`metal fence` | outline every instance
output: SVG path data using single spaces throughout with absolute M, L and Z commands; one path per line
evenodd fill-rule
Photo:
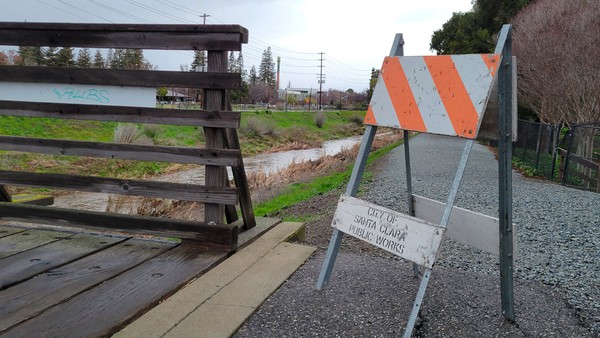
M 518 130 L 517 128 L 518 137 L 516 142 L 513 142 L 513 158 L 525 164 L 529 167 L 535 169 L 535 173 L 548 179 L 553 180 L 557 179 L 557 146 L 559 143 L 561 126 L 522 120 L 518 120 Z
M 594 123 L 573 125 L 568 133 L 560 144 L 558 149 L 558 153 L 560 157 L 560 178 L 562 184 L 593 191 L 600 192 L 600 122 Z
M 555 125 L 519 120 L 518 125 L 518 140 L 513 143 L 513 160 L 521 163 L 534 170 L 534 174 L 556 181 L 562 184 L 582 189 L 600 192 L 600 122 L 596 123 L 572 125 L 570 129 L 564 128 L 560 125 Z

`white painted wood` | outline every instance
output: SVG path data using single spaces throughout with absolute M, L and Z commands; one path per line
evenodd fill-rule
M 452 211 L 445 235 L 457 241 L 474 247 L 483 251 L 491 253 L 495 255 L 499 255 L 499 222 L 497 218 L 478 213 L 458 207 L 453 207 Z M 431 222 L 439 222 L 442 216 L 445 207 L 444 203 L 413 194 L 415 217 Z M 516 235 L 515 226 L 513 223 L 513 254 L 516 254 Z
M 429 268 L 433 267 L 445 228 L 392 210 L 369 203 L 353 197 L 342 195 L 339 202 L 331 225 L 338 230 L 420 265 Z
M 152 88 L 97 85 L 38 83 L 7 82 L 0 82 L 0 100 L 30 102 L 100 105 L 141 107 L 156 107 L 156 90 Z

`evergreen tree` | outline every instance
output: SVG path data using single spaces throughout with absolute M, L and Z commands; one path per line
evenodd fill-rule
M 488 53 L 492 51 L 495 45 L 493 38 L 500 29 L 502 25 L 510 22 L 512 18 L 532 0 L 475 0 L 473 3 L 473 9 L 465 13 L 453 13 L 452 17 L 445 23 L 441 29 L 435 31 L 431 38 L 430 48 L 440 54 Z
M 44 65 L 44 55 L 42 49 L 39 47 L 28 46 L 24 47 L 18 47 L 18 54 L 19 56 L 16 63 L 19 65 L 31 66 Z
M 51 67 L 56 67 L 58 64 L 57 54 L 58 50 L 56 47 L 48 47 L 48 48 L 44 50 L 43 55 L 44 53 L 44 65 Z
M 263 52 L 261 62 L 259 66 L 259 72 L 258 77 L 260 81 L 265 83 L 274 88 L 276 84 L 275 65 L 272 55 L 270 46 Z
M 108 50 L 107 55 L 105 62 L 105 68 L 110 68 L 112 63 L 113 63 L 114 55 L 115 53 L 113 49 L 112 48 Z
M 236 62 L 237 64 L 238 72 L 240 72 L 242 77 L 242 82 L 247 81 L 247 73 L 245 69 L 244 68 L 244 61 L 242 52 L 240 51 Z
M 115 49 L 112 55 L 109 66 L 112 69 L 123 69 L 125 66 L 125 49 L 122 49 L 118 48 L 116 49 Z
M 65 48 L 61 48 L 56 54 L 56 65 L 60 67 L 73 67 L 75 64 L 73 49 L 74 48 L 67 47 Z
M 436 50 L 438 54 L 466 54 L 491 52 L 494 47 L 494 43 L 489 30 L 480 26 L 478 22 L 477 14 L 473 12 L 459 13 L 453 13 L 452 17 L 447 22 L 443 24 L 442 29 L 436 30 L 432 36 L 430 45 L 431 49 Z
M 375 68 L 372 68 L 371 73 L 371 75 L 369 83 L 369 87 L 367 93 L 367 101 L 370 101 L 374 91 L 374 89 L 377 83 L 380 72 L 380 70 L 376 70 Z
M 92 57 L 90 52 L 88 48 L 84 48 L 78 51 L 76 63 L 77 67 L 82 68 L 90 68 L 92 65 Z
M 241 81 L 240 88 L 229 92 L 232 102 L 240 103 L 244 101 L 248 98 L 249 90 L 249 86 L 246 80 L 245 72 L 243 69 L 243 57 L 241 51 L 236 59 L 234 52 L 230 52 L 228 62 L 228 71 L 235 73 L 240 73 Z
M 250 70 L 249 76 L 248 77 L 248 81 L 250 85 L 256 85 L 258 82 L 258 77 L 255 66 L 253 65 Z
M 239 71 L 237 71 L 236 59 L 233 51 L 230 51 L 228 61 L 228 72 L 234 73 Z
M 122 68 L 125 69 L 146 69 L 147 65 L 146 66 L 146 61 L 144 58 L 143 51 L 140 49 L 126 49 L 123 55 L 123 59 Z
M 190 66 L 191 66 L 191 71 L 196 72 L 201 72 L 206 71 L 206 59 L 204 51 L 197 50 L 195 51 L 194 52 L 194 58 Z
M 100 50 L 96 50 L 93 60 L 92 65 L 93 68 L 97 68 L 102 69 L 106 68 L 106 64 L 102 54 Z

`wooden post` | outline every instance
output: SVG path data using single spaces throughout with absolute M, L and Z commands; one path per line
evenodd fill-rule
M 205 106 L 207 111 L 222 111 L 225 107 L 225 90 L 219 89 L 205 89 Z M 214 166 L 206 165 L 205 184 L 207 186 L 225 187 L 226 183 L 226 168 L 222 166 Z M 206 147 L 210 149 L 221 149 L 225 148 L 225 136 L 223 128 L 218 128 L 204 127 L 206 142 Z M 208 51 L 208 72 L 227 72 L 227 51 Z M 205 204 L 205 222 L 209 223 L 224 224 L 224 206 L 217 204 Z
M 256 221 L 251 200 L 250 191 L 244 166 L 243 159 L 238 166 L 231 167 L 236 187 L 238 188 L 239 194 L 239 203 L 244 223 L 244 229 L 247 230 L 256 226 Z M 231 128 L 227 128 L 225 132 L 226 134 L 227 149 L 232 149 L 241 150 L 237 129 Z M 232 107 L 229 93 L 226 96 L 226 103 L 227 110 L 231 111 Z
M 0 186 L 0 202 L 12 202 L 12 199 L 10 195 L 6 189 L 5 186 L 1 185 Z
M 243 160 L 240 165 L 232 168 L 232 171 L 236 186 L 239 192 L 239 200 L 242 217 L 244 221 L 244 229 L 250 229 L 256 226 L 256 219 L 253 210 L 247 178 L 244 167 Z M 231 149 L 240 149 L 239 139 L 238 137 L 237 130 L 232 128 L 227 128 L 226 130 L 228 146 Z

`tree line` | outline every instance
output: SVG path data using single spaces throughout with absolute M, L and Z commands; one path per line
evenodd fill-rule
M 545 123 L 569 125 L 583 123 L 600 122 L 600 58 L 596 57 L 600 44 L 600 1 L 580 0 L 565 1 L 561 0 L 475 0 L 471 11 L 455 13 L 443 26 L 432 35 L 430 47 L 439 54 L 489 53 L 493 51 L 497 34 L 504 23 L 513 23 L 513 53 L 517 57 L 519 114 L 521 118 L 535 119 Z
M 158 69 L 146 59 L 142 49 L 111 49 L 103 51 L 98 49 L 93 51 L 87 48 L 77 49 L 72 48 L 40 47 L 23 46 L 16 50 L 0 51 L 0 65 L 63 67 L 114 69 L 149 70 Z M 316 104 L 317 95 L 312 95 L 307 98 L 294 96 L 278 97 L 277 81 L 274 58 L 270 46 L 263 53 L 258 68 L 253 65 L 248 72 L 244 66 L 244 58 L 242 52 L 236 53 L 230 52 L 228 58 L 228 71 L 241 74 L 242 81 L 240 89 L 229 91 L 230 98 L 233 103 L 262 103 L 275 105 L 278 101 L 285 106 L 299 104 Z M 357 108 L 365 108 L 367 101 L 367 93 L 356 93 L 350 89 L 344 92 L 337 90 L 329 90 L 322 93 L 322 104 L 341 108 L 342 103 Z M 201 72 L 207 72 L 207 52 L 198 50 L 194 52 L 191 63 L 187 65 L 180 65 L 180 71 Z M 170 88 L 162 87 L 157 89 L 157 97 L 163 98 L 168 95 L 169 89 L 175 92 L 182 93 L 198 102 L 202 101 L 202 90 L 187 88 Z M 374 86 L 373 76 L 377 78 L 378 72 L 372 74 L 371 86 Z
M 44 47 L 22 46 L 18 50 L 0 51 L 0 65 L 40 66 L 55 67 L 69 67 L 113 69 L 137 69 L 148 70 L 156 68 L 144 57 L 143 50 L 137 49 L 109 49 L 105 57 L 101 51 L 97 50 L 93 53 L 87 48 L 79 49 L 76 54 L 74 49 L 69 47 L 62 48 L 52 47 Z
M 496 35 L 504 23 L 513 23 L 513 53 L 517 59 L 519 117 L 557 125 L 571 126 L 579 124 L 600 123 L 600 60 L 597 56 L 600 46 L 600 1 L 594 0 L 475 0 L 471 11 L 464 13 L 456 13 L 438 30 L 432 36 L 430 48 L 440 54 L 487 53 L 493 51 Z M 577 141 L 577 155 L 589 158 L 594 157 L 595 137 L 594 129 L 588 128 Z

